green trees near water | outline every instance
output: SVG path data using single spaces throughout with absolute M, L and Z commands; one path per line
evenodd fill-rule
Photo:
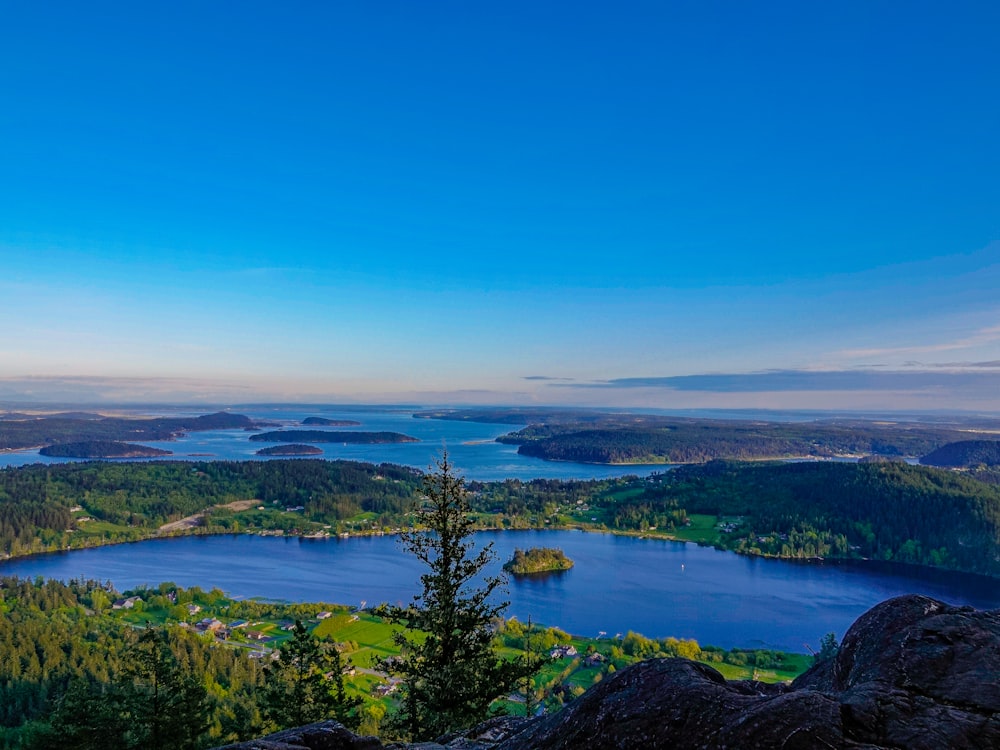
M 561 549 L 555 548 L 545 548 L 535 547 L 527 550 L 516 549 L 511 559 L 503 565 L 503 569 L 515 575 L 529 575 L 539 573 L 567 570 L 573 566 L 573 561 L 569 559 Z
M 380 613 L 392 622 L 402 624 L 406 629 L 395 637 L 402 653 L 398 661 L 387 666 L 403 679 L 400 711 L 395 718 L 396 727 L 415 740 L 431 739 L 454 729 L 472 726 L 490 715 L 490 703 L 516 689 L 525 677 L 537 671 L 541 663 L 527 658 L 503 659 L 494 648 L 494 625 L 508 604 L 491 598 L 502 584 L 502 578 L 493 576 L 479 578 L 485 567 L 495 559 L 491 544 L 477 549 L 472 539 L 474 527 L 463 479 L 456 475 L 446 453 L 437 464 L 437 470 L 425 476 L 425 503 L 420 519 L 427 531 L 413 531 L 402 534 L 404 546 L 428 568 L 421 578 L 423 590 L 409 606 L 384 606 Z

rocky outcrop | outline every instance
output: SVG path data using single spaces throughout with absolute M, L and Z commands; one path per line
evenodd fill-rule
M 982 611 L 949 605 L 923 596 L 904 596 L 881 603 L 862 616 L 848 631 L 836 657 L 817 665 L 790 685 L 769 685 L 753 682 L 727 682 L 718 672 L 702 664 L 678 659 L 650 660 L 614 674 L 557 713 L 535 719 L 506 719 L 489 722 L 465 733 L 440 738 L 437 743 L 384 746 L 388 748 L 474 750 L 604 750 L 634 748 L 779 748 L 922 749 L 1000 747 L 1000 611 Z M 358 738 L 331 721 L 292 732 L 341 732 L 343 744 L 308 744 L 306 735 L 295 735 L 302 744 L 282 744 L 281 733 L 255 743 L 231 746 L 232 750 L 330 750 L 383 747 L 375 738 Z

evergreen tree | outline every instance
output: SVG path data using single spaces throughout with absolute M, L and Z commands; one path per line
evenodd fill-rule
M 266 687 L 262 694 L 263 702 L 261 708 L 266 717 L 278 728 L 295 727 L 329 718 L 333 718 L 354 729 L 360 721 L 357 710 L 363 702 L 360 697 L 348 697 L 345 692 L 341 659 L 334 644 L 314 639 L 300 621 L 296 620 L 292 638 L 280 648 L 278 660 L 265 668 Z
M 462 477 L 457 477 L 446 453 L 424 480 L 426 503 L 421 520 L 427 531 L 415 530 L 401 533 L 403 545 L 429 569 L 421 578 L 423 590 L 408 607 L 382 607 L 379 612 L 391 622 L 403 624 L 406 629 L 394 636 L 402 651 L 400 659 L 387 666 L 403 678 L 401 708 L 393 724 L 415 740 L 431 739 L 452 730 L 474 725 L 490 715 L 490 703 L 514 690 L 520 681 L 537 670 L 539 664 L 529 659 L 504 660 L 495 651 L 493 624 L 509 604 L 490 600 L 504 580 L 497 576 L 480 577 L 486 566 L 496 560 L 491 544 L 475 550 L 469 501 Z

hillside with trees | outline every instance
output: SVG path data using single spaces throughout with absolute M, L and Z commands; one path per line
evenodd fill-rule
M 796 558 L 828 557 L 890 560 L 1000 576 L 1000 488 L 961 472 L 896 463 L 811 462 L 780 464 L 716 461 L 683 467 L 651 476 L 582 481 L 536 480 L 468 483 L 470 504 L 478 528 L 588 528 L 671 535 L 745 553 Z M 290 458 L 284 461 L 87 463 L 36 465 L 0 470 L 0 554 L 18 555 L 150 538 L 166 533 L 248 533 L 325 534 L 399 530 L 419 526 L 421 472 L 406 467 Z M 181 529 L 174 522 L 194 518 Z M 702 527 L 711 518 L 717 527 Z
M 546 459 L 599 463 L 698 463 L 720 458 L 744 460 L 801 457 L 830 457 L 844 455 L 910 456 L 923 454 L 961 434 L 951 429 L 932 427 L 887 427 L 864 423 L 790 423 L 648 420 L 643 424 L 579 429 L 573 425 L 533 426 L 500 438 L 501 442 L 519 444 L 518 454 Z
M 996 576 L 1000 575 L 1000 490 L 957 473 L 902 464 L 856 464 L 828 462 L 781 464 L 749 464 L 715 461 L 702 466 L 683 467 L 656 476 L 655 480 L 624 499 L 601 501 L 611 527 L 624 529 L 665 528 L 682 525 L 689 514 L 708 514 L 732 519 L 718 540 L 719 546 L 739 552 L 787 557 L 867 558 L 933 566 Z
M 280 461 L 214 462 L 155 461 L 128 463 L 92 462 L 42 465 L 0 469 L 0 554 L 15 555 L 154 537 L 162 525 L 206 511 L 197 532 L 219 533 L 258 529 L 300 530 L 364 514 L 369 520 L 402 516 L 413 509 L 421 474 L 405 467 L 338 461 L 292 459 Z M 252 499 L 254 508 L 240 515 L 222 505 Z M 291 514 L 286 508 L 302 508 Z
M 980 466 L 991 467 L 1000 466 L 1000 441 L 994 440 L 965 440 L 946 444 L 922 457 L 920 461 L 923 465 L 953 468 L 970 468 Z

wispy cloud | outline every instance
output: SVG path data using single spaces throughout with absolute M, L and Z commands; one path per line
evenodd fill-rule
M 778 370 L 750 373 L 723 373 L 676 376 L 620 378 L 575 385 L 553 384 L 554 387 L 575 387 L 605 389 L 662 389 L 691 392 L 744 393 L 808 391 L 879 391 L 888 392 L 942 390 L 953 391 L 966 390 L 1000 392 L 1000 372 L 893 371 L 865 370 Z
M 950 341 L 931 344 L 896 347 L 849 349 L 836 352 L 833 356 L 839 360 L 854 360 L 868 358 L 880 358 L 905 355 L 927 354 L 966 349 L 996 342 L 1000 342 L 1000 325 L 982 328 L 968 336 Z
M 576 378 L 564 377 L 560 377 L 540 375 L 532 375 L 528 376 L 523 376 L 523 380 L 534 381 L 568 382 L 574 382 Z
M 1000 360 L 992 360 L 990 361 L 966 362 L 948 362 L 934 363 L 912 362 L 903 363 L 906 367 L 964 370 L 991 369 L 1000 368 Z

